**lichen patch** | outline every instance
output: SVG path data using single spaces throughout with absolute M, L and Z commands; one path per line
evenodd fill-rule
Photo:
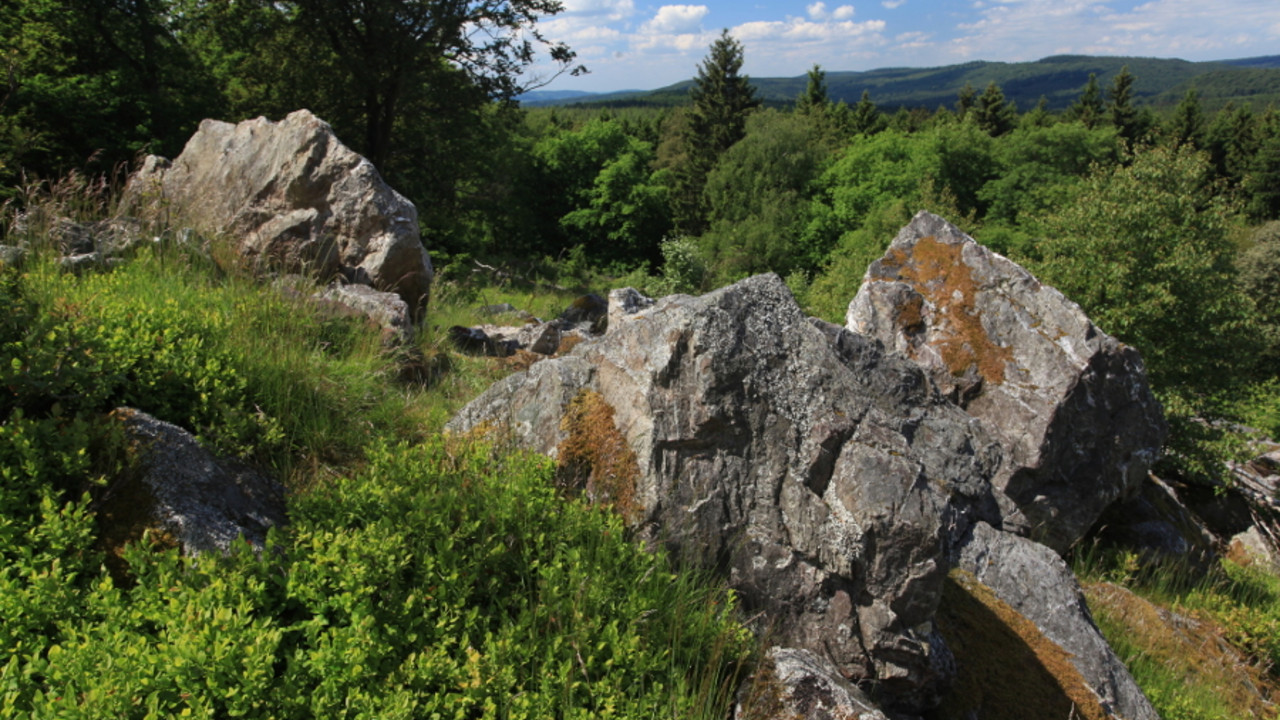
M 895 246 L 875 267 L 872 276 L 884 280 L 896 280 L 910 284 L 933 309 L 933 333 L 930 342 L 937 350 L 950 373 L 956 377 L 964 376 L 974 369 L 987 383 L 1004 383 L 1006 366 L 1013 358 L 1012 349 L 995 343 L 983 326 L 976 300 L 978 286 L 973 277 L 972 268 L 962 260 L 963 244 L 940 243 L 933 235 L 918 239 L 911 251 Z M 899 327 L 908 332 L 915 332 L 922 320 L 923 308 L 904 307 L 899 310 L 897 319 Z
M 599 393 L 583 389 L 570 401 L 560 426 L 566 437 L 558 447 L 557 483 L 569 491 L 584 491 L 590 500 L 609 505 L 630 525 L 640 519 L 641 508 L 636 498 L 636 484 L 639 478 L 639 466 L 635 454 L 615 424 L 614 410 Z

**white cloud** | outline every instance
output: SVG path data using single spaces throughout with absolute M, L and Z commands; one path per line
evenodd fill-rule
M 882 0 L 881 5 L 887 9 L 893 10 L 898 8 L 905 4 L 906 0 Z
M 641 34 L 681 34 L 694 33 L 701 30 L 701 21 L 708 15 L 709 9 L 706 5 L 667 5 L 660 8 L 654 17 L 643 25 L 640 30 Z
M 628 18 L 634 14 L 634 0 L 564 0 L 564 10 L 561 14 L 562 17 L 583 16 L 587 17 L 606 18 L 610 20 L 616 20 Z
M 842 21 L 851 19 L 855 13 L 855 8 L 851 5 L 843 5 L 838 7 L 832 11 L 828 11 L 825 2 L 815 2 L 805 7 L 810 20 L 819 21 L 831 19 Z
M 1259 30 L 1280 25 L 1280 4 L 1272 0 L 1220 0 L 1211 4 L 1198 0 L 1153 0 L 1126 10 L 1114 10 L 1115 3 L 1104 0 L 998 0 L 994 3 L 976 4 L 978 19 L 956 25 L 962 31 L 951 46 L 953 55 L 1005 60 L 1033 60 L 1050 54 L 1065 53 L 1160 56 L 1198 60 L 1271 53 L 1266 44 L 1275 40 L 1280 33 Z

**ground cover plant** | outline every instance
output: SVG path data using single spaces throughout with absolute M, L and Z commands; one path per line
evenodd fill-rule
M 384 349 L 378 331 L 357 320 L 320 315 L 292 290 L 261 283 L 217 262 L 216 241 L 178 240 L 163 229 L 123 263 L 78 274 L 63 270 L 46 239 L 48 227 L 29 221 L 5 240 L 27 240 L 27 257 L 0 270 L 0 717 L 720 717 L 756 646 L 737 618 L 733 596 L 706 578 L 675 573 L 664 557 L 631 544 L 616 513 L 559 495 L 552 463 L 473 440 L 447 439 L 438 432 L 451 412 L 506 370 L 494 361 L 449 353 L 440 328 L 424 327 L 413 351 L 448 355 L 433 376 L 407 385 L 397 379 L 403 358 Z M 186 558 L 155 536 L 123 549 L 123 563 L 109 563 L 98 502 L 128 468 L 121 437 L 106 413 L 118 405 L 131 405 L 184 427 L 221 452 L 239 456 L 288 481 L 291 523 L 257 553 L 244 544 L 228 557 Z M 436 297 L 440 319 L 474 320 L 474 301 L 531 300 L 511 287 L 449 288 Z

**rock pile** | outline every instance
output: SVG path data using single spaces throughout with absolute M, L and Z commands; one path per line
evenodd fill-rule
M 987 252 L 940 219 L 923 213 L 905 229 L 853 304 L 849 329 L 806 318 L 777 276 L 758 276 L 701 297 L 671 296 L 649 304 L 621 292 L 604 335 L 501 381 L 461 411 L 448 426 L 454 432 L 497 429 L 513 442 L 571 463 L 590 497 L 615 504 L 641 539 L 724 575 L 774 645 L 779 711 L 828 718 L 833 703 L 856 715 L 910 717 L 936 704 L 957 675 L 956 661 L 936 622 L 949 572 L 964 572 L 1031 634 L 1070 661 L 1051 684 L 1065 699 L 1087 697 L 1100 716 L 1146 719 L 1156 715 L 1093 624 L 1079 587 L 1057 553 L 1082 536 L 1111 502 L 1135 491 L 1165 432 L 1135 352 L 1101 333 L 1075 306 L 1007 260 Z M 625 462 L 583 470 L 580 447 L 593 440 L 624 443 Z M 583 405 L 608 408 L 584 424 Z M 874 687 L 878 710 L 854 690 Z

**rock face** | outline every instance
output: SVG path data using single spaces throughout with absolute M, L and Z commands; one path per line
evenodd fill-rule
M 1160 406 L 1149 391 L 1140 354 L 1099 330 L 1076 305 L 1014 263 L 980 245 L 941 218 L 923 211 L 897 236 L 883 258 L 873 263 L 848 311 L 847 328 L 874 337 L 922 365 L 942 391 L 995 432 L 1006 451 L 1007 462 L 993 482 L 1025 516 L 1025 532 L 1061 553 L 1084 536 L 1109 504 L 1138 490 L 1167 433 Z
M 206 119 L 175 161 L 150 156 L 128 184 L 122 205 L 125 211 L 143 213 L 171 212 L 177 221 L 205 233 L 231 235 L 247 262 L 264 264 L 288 272 L 307 272 L 326 279 L 340 273 L 347 281 L 399 293 L 417 319 L 425 305 L 433 275 L 430 260 L 420 240 L 415 207 L 386 184 L 371 163 L 342 144 L 327 124 L 303 109 L 274 124 L 262 117 L 235 125 Z
M 1094 623 L 1082 591 L 1066 563 L 1047 547 L 1011 533 L 997 530 L 984 523 L 978 523 L 957 559 L 957 566 L 970 573 L 995 593 L 997 597 L 1035 625 L 1046 637 L 1067 652 L 1073 664 L 1108 716 L 1136 720 L 1160 720 L 1124 665 L 1114 653 Z
M 104 534 L 121 544 L 137 538 L 126 536 L 145 529 L 165 533 L 190 557 L 209 552 L 226 552 L 239 536 L 261 549 L 268 529 L 286 522 L 283 487 L 251 470 L 213 455 L 183 429 L 136 410 L 121 407 L 112 414 L 123 426 L 138 459 L 139 477 L 124 479 L 125 487 L 109 490 L 102 514 L 110 525 Z
M 988 480 L 1000 463 L 1000 451 L 979 424 L 944 399 L 915 364 L 887 352 L 874 340 L 806 319 L 779 277 L 755 277 L 701 297 L 671 296 L 637 312 L 620 313 L 604 338 L 584 342 L 564 357 L 544 361 L 495 385 L 461 411 L 448 427 L 453 432 L 500 427 L 522 446 L 554 455 L 575 428 L 565 427 L 566 408 L 585 391 L 596 394 L 613 410 L 613 424 L 636 457 L 626 493 L 636 507 L 633 524 L 642 537 L 665 546 L 687 562 L 713 567 L 727 576 L 747 609 L 781 646 L 814 652 L 851 680 L 876 679 L 889 704 L 909 710 L 927 706 L 946 677 L 948 652 L 931 625 L 952 550 L 976 519 L 1000 522 Z

